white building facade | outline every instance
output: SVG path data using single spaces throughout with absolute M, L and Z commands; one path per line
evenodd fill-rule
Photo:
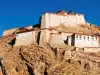
M 55 26 L 62 25 L 74 27 L 76 27 L 80 24 L 86 24 L 85 19 L 83 14 L 67 14 L 65 11 L 64 15 L 62 15 L 51 13 L 46 13 L 42 14 L 41 23 L 41 28 L 47 28 Z
M 99 42 L 99 37 L 95 35 L 91 35 L 81 34 L 73 34 L 72 37 L 72 45 L 75 47 L 81 47 L 79 48 L 86 47 L 100 47 Z
M 29 31 L 31 32 L 27 32 L 16 34 L 16 36 L 15 45 L 13 46 L 18 46 L 25 45 L 23 46 L 34 44 L 36 44 L 37 37 L 36 36 L 36 32 L 34 31 Z
M 99 36 L 95 35 L 86 34 L 76 33 L 70 33 L 64 32 L 66 33 L 62 32 L 60 34 L 58 33 L 54 33 L 50 34 L 49 41 L 47 42 L 51 44 L 50 45 L 54 46 L 55 45 L 71 45 L 75 47 L 81 48 L 92 47 L 100 47 L 99 40 Z

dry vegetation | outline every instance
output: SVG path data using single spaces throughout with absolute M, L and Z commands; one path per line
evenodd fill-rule
M 1 50 L 0 48 L 1 53 L 0 51 L 1 62 L 0 67 L 1 65 L 0 71 L 0 75 L 99 75 L 99 68 L 98 71 L 94 71 L 90 69 L 85 68 L 78 62 L 74 59 L 65 59 L 66 57 L 65 58 L 65 54 L 64 52 L 73 48 L 72 46 L 67 46 L 64 48 L 59 49 L 59 50 L 52 48 L 48 47 L 50 48 L 44 48 L 37 45 L 23 46 L 17 47 L 13 47 L 8 43 L 12 40 L 10 39 L 5 39 L 4 41 L 4 39 L 1 41 L 0 42 L 2 45 L 0 45 Z M 3 50 L 3 54 L 2 52 Z
M 46 48 L 41 47 L 37 45 L 24 46 L 14 47 L 12 46 L 11 42 L 14 37 L 9 38 L 0 40 L 0 75 L 100 75 L 100 67 L 95 70 L 89 68 L 89 67 L 90 66 L 84 67 L 75 59 L 69 59 L 68 56 L 65 56 L 66 51 L 73 50 L 74 50 L 74 47 L 70 46 L 63 46 L 59 45 L 55 47 L 57 48 L 51 48 L 50 46 Z M 96 34 L 100 32 L 98 28 L 94 26 L 84 25 L 79 26 L 81 27 L 74 28 L 70 27 L 66 27 L 62 25 L 60 25 L 56 28 L 60 31 L 70 32 L 77 33 L 92 33 Z M 100 56 L 100 53 L 94 54 L 96 53 L 88 53 L 86 54 L 96 55 Z M 59 50 L 56 49 L 59 48 Z M 84 60 L 85 62 L 85 59 Z
M 60 25 L 56 27 L 59 31 L 70 32 L 75 33 L 79 33 L 92 34 L 96 34 L 100 33 L 99 27 L 98 29 L 96 26 L 90 25 L 80 25 L 77 27 L 67 27 L 63 25 Z

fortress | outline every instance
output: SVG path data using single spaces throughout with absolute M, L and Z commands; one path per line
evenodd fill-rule
M 100 28 L 95 25 L 91 24 L 86 22 L 83 14 L 73 13 L 75 12 L 69 11 L 68 13 L 62 10 L 55 13 L 49 13 L 47 12 L 43 13 L 41 17 L 40 18 L 41 23 L 34 26 L 29 26 L 21 28 L 15 28 L 3 31 L 3 36 L 4 37 L 0 38 L 1 45 L 0 43 L 0 75 L 25 75 L 25 74 L 28 75 L 53 75 L 74 75 L 72 74 L 79 75 L 96 75 L 100 74 L 100 32 Z
M 92 33 L 92 30 L 88 30 L 88 29 L 82 31 L 87 31 L 87 33 L 83 33 L 76 29 L 74 28 L 78 28 L 80 29 L 79 27 L 83 28 L 81 26 L 81 25 L 85 26 L 89 26 L 91 25 L 86 22 L 83 14 L 78 14 L 71 11 L 68 12 L 68 13 L 62 10 L 55 13 L 49 13 L 47 12 L 42 14 L 40 21 L 41 20 L 40 28 L 35 28 L 31 26 L 22 28 L 16 28 L 4 31 L 3 36 L 15 35 L 16 37 L 15 44 L 14 46 L 28 45 L 32 44 L 36 44 L 36 43 L 40 45 L 41 46 L 47 46 L 48 43 L 51 47 L 63 46 L 61 45 L 65 46 L 66 45 L 71 45 L 77 48 L 83 48 L 89 50 L 86 48 L 90 48 L 91 49 L 92 47 L 98 51 L 100 46 L 99 39 L 99 31 L 98 34 L 96 34 Z M 64 28 L 68 28 L 69 30 L 69 28 L 73 28 L 73 30 L 69 32 L 65 29 L 65 31 L 63 31 L 63 28 L 58 27 L 60 26 L 64 26 Z M 77 32 L 73 32 L 74 30 L 79 31 Z
M 59 11 L 55 14 L 56 13 L 51 13 L 45 12 L 47 13 L 42 14 L 41 24 L 41 28 L 47 28 L 60 25 L 70 26 L 73 27 L 71 26 L 75 27 L 81 24 L 86 24 L 84 17 L 84 15 L 82 14 L 76 14 L 71 11 L 69 11 L 69 13 L 66 12 L 62 10 L 60 11 Z

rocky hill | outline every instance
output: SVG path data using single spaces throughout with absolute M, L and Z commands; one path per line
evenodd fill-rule
M 17 47 L 13 47 L 11 43 L 11 39 L 12 40 L 16 37 L 10 37 L 8 38 L 4 38 L 0 40 L 0 75 L 100 75 L 100 69 L 99 65 L 98 67 L 91 68 L 89 64 L 87 64 L 83 66 L 82 65 L 83 62 L 79 61 L 80 60 L 79 55 L 79 53 L 75 54 L 74 51 L 74 47 L 70 46 L 68 46 L 65 48 L 58 48 L 60 47 L 53 49 L 55 48 L 51 48 L 49 45 L 46 47 L 41 47 L 37 45 L 21 46 Z M 85 61 L 95 62 L 95 61 L 88 59 L 86 60 L 86 57 L 82 57 L 83 60 Z M 69 56 L 71 55 L 67 54 L 71 52 L 72 53 L 71 57 Z M 96 65 L 96 63 L 93 64 Z M 75 57 L 76 56 L 78 57 Z

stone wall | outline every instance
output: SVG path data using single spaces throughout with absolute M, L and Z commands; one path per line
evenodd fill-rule
M 65 16 L 51 13 L 45 13 L 43 14 L 42 15 L 41 24 L 41 28 L 47 28 L 55 26 L 62 25 L 68 26 L 77 27 L 78 24 L 85 24 L 86 23 L 84 17 L 84 15 L 79 14 L 75 14 L 73 15 L 69 14 L 65 15 Z
M 50 39 L 50 44 L 51 46 L 58 45 L 64 45 L 65 44 L 64 41 L 63 36 L 62 38 L 61 34 L 51 34 Z M 66 36 L 66 38 L 67 38 L 67 37 Z M 66 40 L 66 39 L 65 38 L 65 40 Z
M 3 36 L 6 36 L 14 34 L 17 28 L 13 28 L 15 29 L 6 30 L 3 32 Z
M 100 52 L 100 47 L 94 48 L 96 47 L 92 48 L 84 48 L 84 52 Z
M 51 33 L 50 35 L 49 42 L 51 46 L 57 45 L 55 46 L 60 45 L 65 45 L 66 44 L 71 45 L 71 39 L 68 37 L 72 35 L 71 33 Z
M 9 30 L 5 30 L 3 33 L 3 36 L 9 36 L 7 35 L 17 34 L 15 33 L 20 32 L 24 30 L 30 30 L 34 27 L 30 26 L 26 26 L 28 27 L 20 28 L 14 28 Z
M 42 46 L 46 45 L 47 44 L 50 37 L 50 31 L 46 29 L 42 30 L 41 29 L 40 36 L 39 45 Z
M 45 44 L 49 43 L 50 37 L 51 39 L 51 35 L 49 34 L 53 33 L 57 33 L 57 30 L 52 30 L 54 29 L 51 30 L 47 29 L 43 29 L 42 31 L 41 29 L 40 36 L 39 45 L 42 46 L 47 45 Z
M 42 46 L 47 44 L 48 43 L 53 46 L 56 45 L 65 45 L 65 44 L 74 46 L 75 47 L 83 48 L 86 47 L 99 47 L 99 40 L 98 36 L 87 35 L 83 34 L 77 34 L 62 32 L 57 32 L 57 30 L 53 31 L 53 30 L 44 29 L 42 30 L 41 31 L 39 45 L 41 45 Z
M 77 46 L 76 51 L 85 52 L 100 52 L 100 47 L 90 47 L 78 48 Z
M 13 46 L 17 46 L 26 45 L 35 44 L 36 42 L 36 38 L 37 40 L 35 31 L 30 31 L 32 32 L 28 32 L 17 34 L 16 37 L 15 45 Z

